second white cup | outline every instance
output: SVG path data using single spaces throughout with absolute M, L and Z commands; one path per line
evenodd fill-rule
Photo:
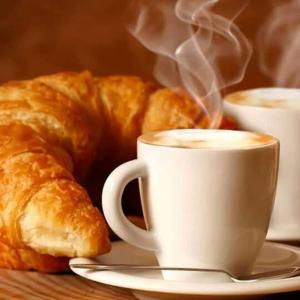
M 279 139 L 280 143 L 280 161 L 276 197 L 269 230 L 267 238 L 276 241 L 300 241 L 300 136 L 300 89 L 276 88 L 261 88 L 237 92 L 229 95 L 225 99 L 224 106 L 225 112 L 235 118 L 241 129 L 251 131 L 262 132 L 273 136 Z

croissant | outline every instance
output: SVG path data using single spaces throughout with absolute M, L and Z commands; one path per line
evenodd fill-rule
M 106 225 L 97 208 L 94 207 L 86 191 L 76 182 L 82 180 L 95 157 L 100 137 L 101 119 L 96 101 L 98 93 L 92 77 L 89 73 L 78 74 L 67 73 L 60 75 L 42 77 L 29 81 L 19 81 L 6 83 L 0 87 L 0 160 L 1 164 L 0 175 L 0 266 L 5 267 L 23 269 L 36 269 L 42 271 L 58 271 L 66 269 L 66 259 L 61 257 L 86 256 L 95 256 L 109 251 L 110 247 Z
M 98 209 L 94 206 L 82 184 L 88 186 L 90 180 L 88 174 L 93 164 L 100 165 L 102 174 L 96 178 L 99 188 L 107 173 L 116 165 L 134 157 L 136 138 L 142 133 L 149 131 L 176 128 L 206 127 L 207 123 L 196 103 L 184 93 L 168 89 L 162 89 L 151 82 L 132 76 L 93 77 L 89 71 L 80 73 L 68 72 L 39 77 L 32 80 L 8 82 L 0 86 L 0 238 L 0 266 L 15 269 L 32 269 L 48 272 L 62 271 L 67 268 L 68 257 L 81 256 L 95 256 L 108 252 L 110 248 L 107 228 L 104 220 Z

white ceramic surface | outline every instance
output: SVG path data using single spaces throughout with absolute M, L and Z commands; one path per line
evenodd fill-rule
M 276 198 L 267 239 L 276 240 L 300 240 L 300 142 L 300 89 L 265 88 L 263 89 L 257 89 L 235 93 L 225 97 L 224 105 L 224 109 L 227 114 L 232 116 L 238 123 L 241 129 L 271 134 L 280 140 L 280 160 Z M 242 105 L 230 102 L 229 99 L 253 99 L 251 98 L 274 102 L 287 100 L 290 102 L 295 102 L 298 104 L 272 108 L 247 105 Z M 286 237 L 283 236 L 286 232 Z
M 300 235 L 299 228 L 295 227 L 296 228 L 289 228 L 291 229 L 283 228 L 270 228 L 267 234 L 267 235 L 266 239 L 272 241 L 281 242 L 285 242 L 295 244 L 300 246 Z
M 150 250 L 154 250 L 159 263 L 166 266 L 224 269 L 237 276 L 247 275 L 251 271 L 257 255 L 263 244 L 267 231 L 272 207 L 277 176 L 278 156 L 278 142 L 272 138 L 270 144 L 256 144 L 251 147 L 231 148 L 187 148 L 159 146 L 141 142 L 143 137 L 138 140 L 138 159 L 124 164 L 116 169 L 108 178 L 103 191 L 103 210 L 107 221 L 116 234 L 129 243 Z M 143 230 L 128 222 L 122 211 L 121 198 L 123 190 L 127 183 L 140 176 L 141 198 L 148 231 Z M 181 139 L 218 139 L 252 137 L 251 133 L 217 130 L 194 130 L 167 131 L 160 134 Z M 163 271 L 164 277 L 170 279 L 207 280 L 207 276 L 200 273 Z M 229 280 L 220 275 L 219 281 Z
M 231 282 L 223 283 L 215 283 L 169 281 L 163 279 L 160 271 L 115 271 L 95 272 L 84 269 L 76 269 L 72 270 L 79 275 L 88 279 L 98 282 L 134 290 L 136 295 L 141 299 L 162 299 L 160 292 L 169 297 L 168 299 L 183 299 L 196 296 L 203 296 L 207 295 L 214 296 L 221 296 L 230 295 L 234 296 L 259 295 L 300 290 L 300 277 L 296 277 L 282 280 L 275 280 L 247 283 L 235 283 Z M 300 248 L 277 243 L 265 242 L 254 267 L 253 273 L 257 272 L 268 271 L 298 265 L 300 265 Z M 130 245 L 122 241 L 113 243 L 112 251 L 109 254 L 92 259 L 82 258 L 72 258 L 69 263 L 93 263 L 97 262 L 107 264 L 121 263 L 128 264 L 157 264 L 156 258 L 152 252 L 143 250 Z M 175 295 L 171 298 L 169 294 Z

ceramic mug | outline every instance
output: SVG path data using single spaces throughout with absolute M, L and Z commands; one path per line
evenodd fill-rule
M 183 129 L 145 134 L 138 139 L 138 158 L 121 165 L 111 173 L 104 186 L 102 197 L 104 214 L 108 223 L 114 232 L 125 241 L 138 247 L 154 251 L 160 265 L 170 267 L 195 267 L 226 270 L 236 276 L 249 275 L 265 239 L 269 223 L 276 187 L 279 143 L 275 138 L 265 135 L 239 131 Z M 129 181 L 139 178 L 140 193 L 147 230 L 139 228 L 129 222 L 122 211 L 121 202 L 123 190 Z M 201 278 L 194 272 L 180 272 L 171 271 L 162 273 L 165 279 L 192 280 Z
M 280 159 L 277 189 L 274 207 L 267 239 L 278 241 L 293 241 L 300 240 L 300 136 L 300 89 L 278 88 L 261 88 L 237 92 L 226 96 L 224 104 L 225 112 L 235 118 L 241 129 L 266 133 L 274 136 L 280 140 Z

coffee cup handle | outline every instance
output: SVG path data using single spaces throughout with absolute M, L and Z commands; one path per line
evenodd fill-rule
M 137 159 L 125 163 L 116 168 L 108 177 L 104 185 L 102 195 L 102 204 L 104 215 L 110 227 L 120 238 L 133 245 L 144 249 L 154 251 L 158 248 L 156 243 L 155 234 L 151 231 L 145 230 L 140 228 L 129 221 L 124 214 L 122 207 L 122 196 L 124 189 L 129 182 L 137 178 L 147 176 L 147 167 L 144 161 Z

